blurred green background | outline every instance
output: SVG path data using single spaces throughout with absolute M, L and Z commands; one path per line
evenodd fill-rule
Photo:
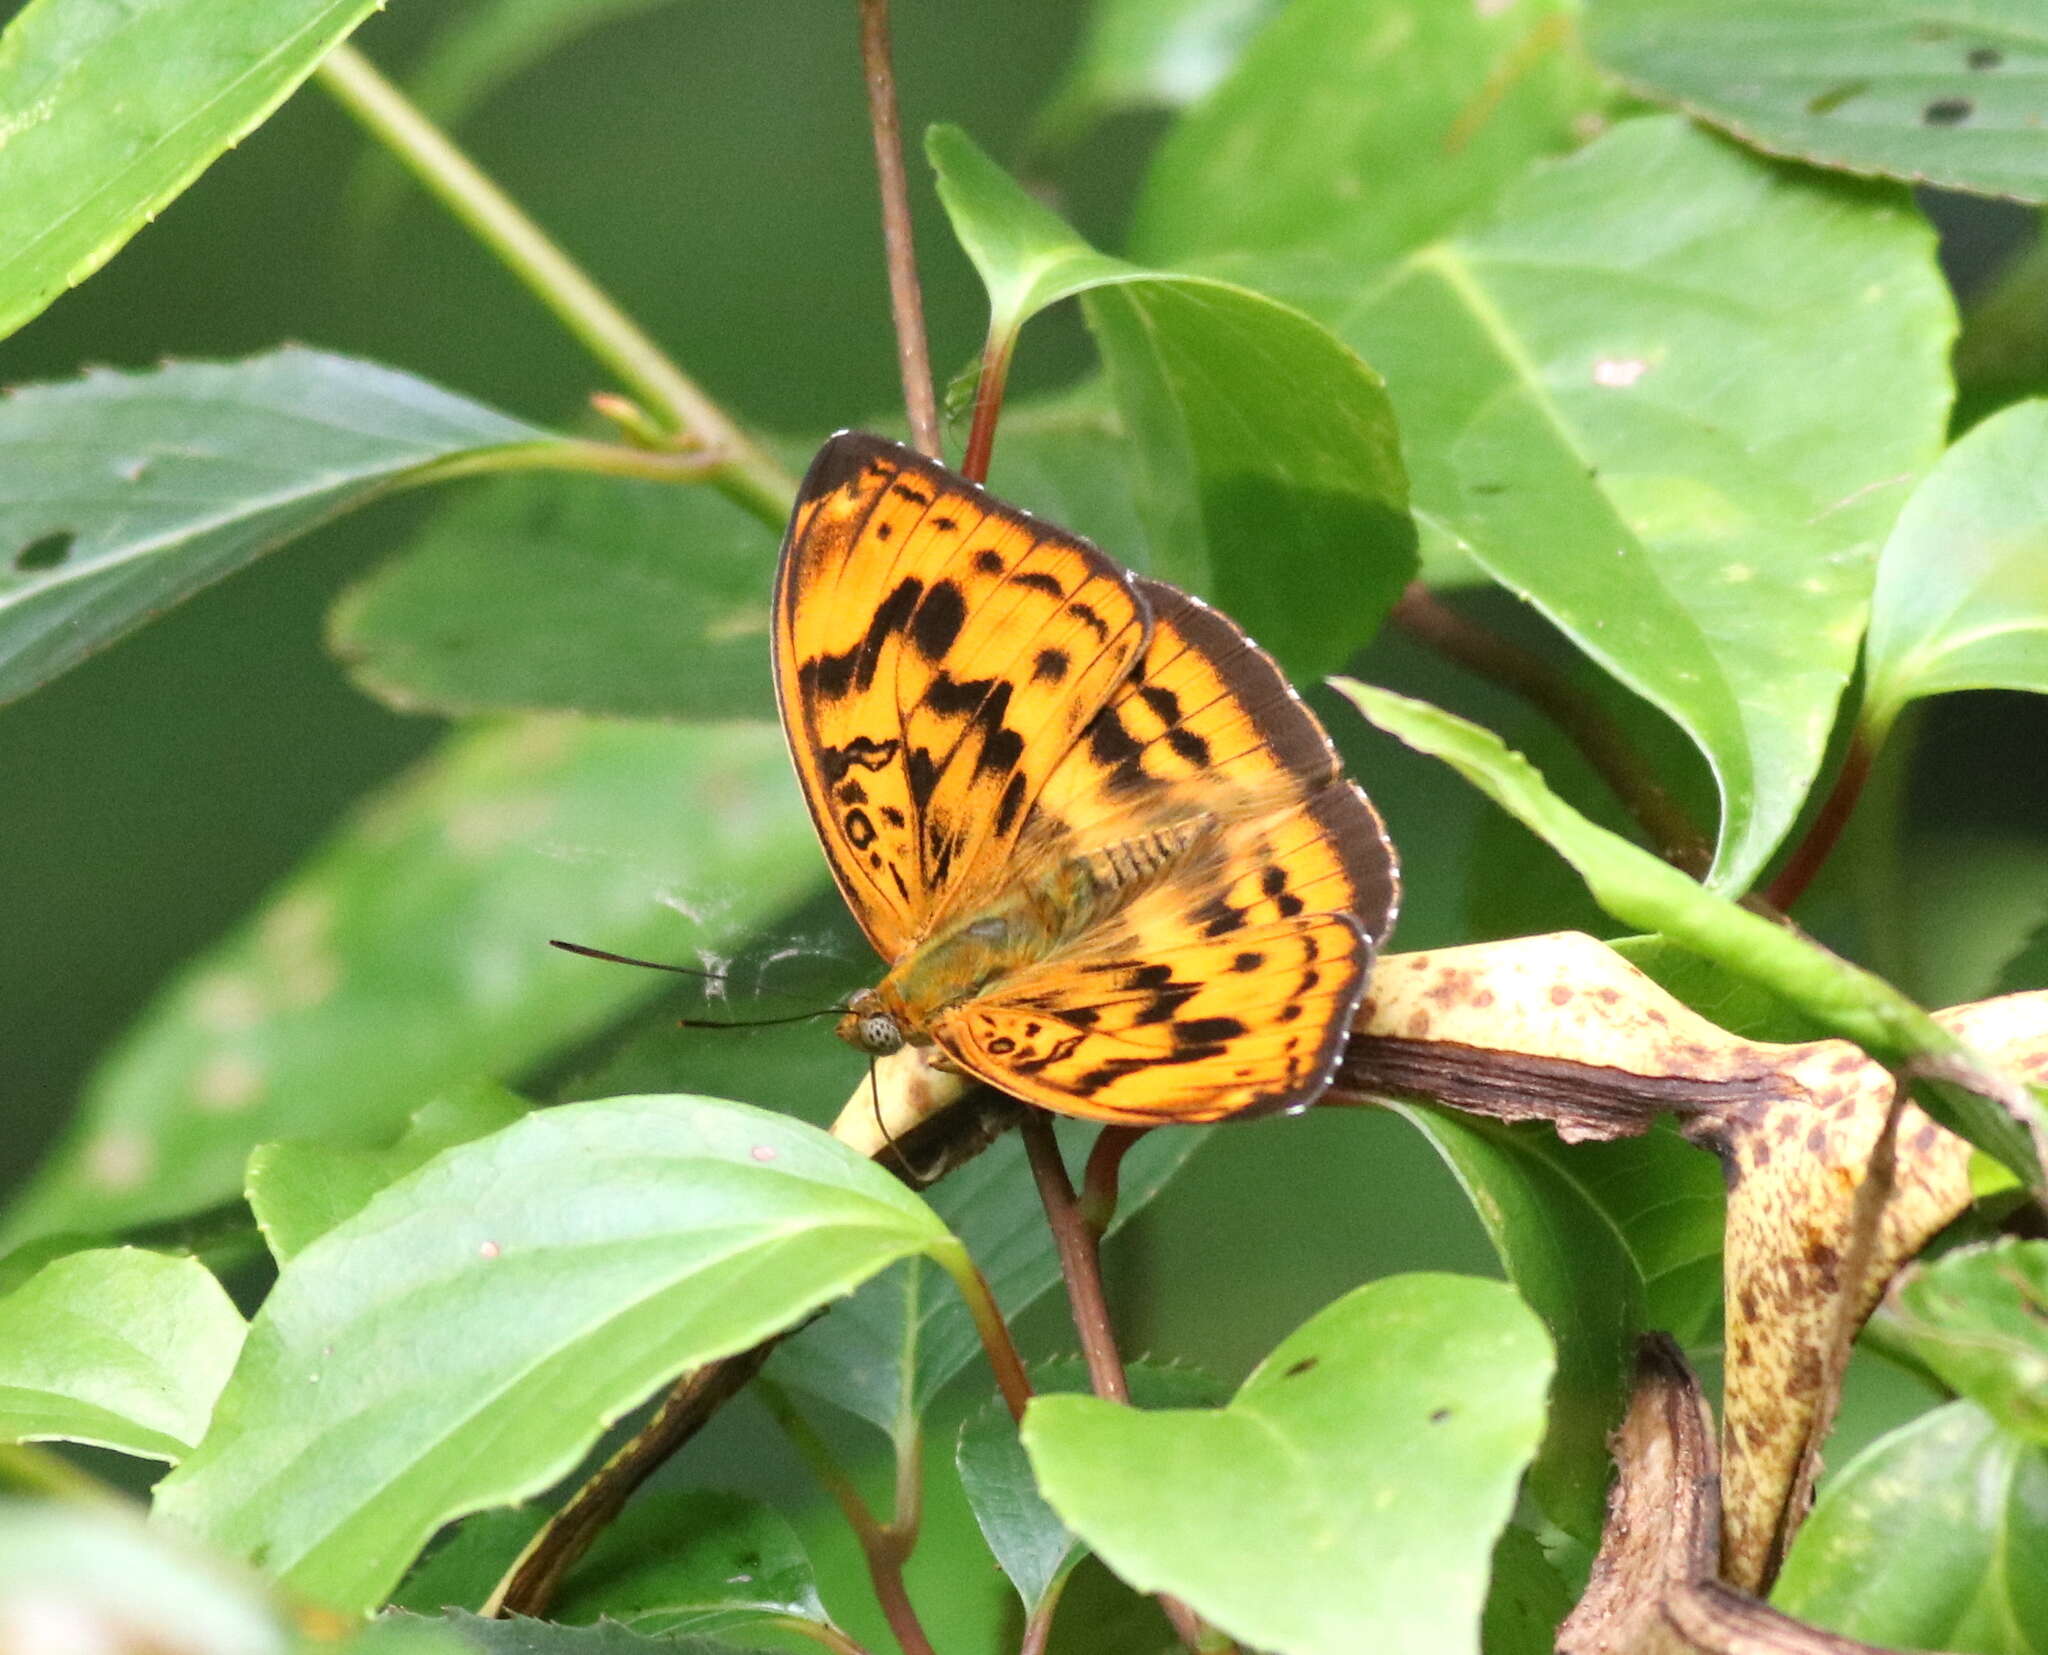
M 392 714 L 353 691 L 321 649 L 322 614 L 338 590 L 405 539 L 428 502 L 402 498 L 352 517 L 237 576 L 0 716 L 0 1104 L 7 1118 L 0 1177 L 17 1180 L 66 1115 L 86 1071 L 173 967 L 228 928 L 359 796 L 435 742 L 441 723 Z M 850 0 L 678 0 L 600 27 L 505 86 L 460 126 L 461 141 L 719 398 L 765 429 L 804 441 L 888 414 L 897 387 Z M 0 348 L 0 382 L 68 377 L 84 364 L 245 355 L 287 338 L 387 361 L 544 423 L 572 421 L 601 378 L 520 288 L 415 191 L 366 238 L 348 195 L 366 147 L 351 123 L 309 86 L 92 280 Z M 1329 1113 L 1234 1130 L 1209 1148 L 1121 1248 L 1115 1265 L 1136 1348 L 1200 1353 L 1221 1372 L 1239 1372 L 1312 1309 L 1360 1280 L 1408 1268 L 1494 1269 L 1465 1201 L 1425 1146 L 1392 1117 Z M 2047 910 L 2048 723 L 2035 699 L 1953 697 L 1930 707 L 1911 766 L 1890 970 L 1936 1002 L 1985 993 L 2002 961 Z M 1405 849 L 1412 892 L 1399 940 L 1405 948 L 1595 922 L 1567 873 L 1443 772 L 1362 734 L 1345 740 Z M 1088 0 L 896 0 L 896 36 L 906 127 L 955 120 L 1010 162 L 1078 36 Z M 1156 124 L 1127 117 L 1098 132 L 1050 171 L 1062 211 L 1112 248 Z M 934 357 L 942 378 L 972 358 L 983 302 L 913 157 Z M 1586 797 L 1584 772 L 1517 708 L 1389 640 L 1366 663 L 1371 675 L 1495 724 Z M 2025 226 L 2022 215 L 1976 203 L 1943 212 L 1966 289 Z M 1076 321 L 1034 323 L 1018 365 L 1017 393 L 1058 385 L 1086 368 L 1087 344 Z M 452 6 L 445 0 L 374 17 L 357 42 L 399 78 Z M 1848 947 L 1860 943 L 1854 853 L 1816 896 L 1814 922 Z M 1657 760 L 1697 787 L 1701 768 L 1676 733 L 1640 718 Z M 1873 1383 L 1867 1422 L 1850 1417 L 1853 1436 L 1912 1399 Z M 1485 612 L 1529 639 L 1542 630 L 1497 600 Z M 1041 1305 L 1033 1326 L 1057 1343 L 1058 1313 Z

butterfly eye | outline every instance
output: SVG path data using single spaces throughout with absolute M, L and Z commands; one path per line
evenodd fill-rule
M 858 1046 L 875 1056 L 884 1056 L 896 1052 L 904 1043 L 903 1031 L 893 1018 L 885 1014 L 878 1013 L 862 1016 L 858 1021 Z

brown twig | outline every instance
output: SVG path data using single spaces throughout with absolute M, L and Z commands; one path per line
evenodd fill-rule
M 1572 684 L 1551 664 L 1456 611 L 1414 581 L 1396 603 L 1389 618 L 1408 635 L 1457 664 L 1512 691 L 1544 713 L 1571 740 L 1633 818 L 1661 856 L 1690 875 L 1702 877 L 1712 864 L 1713 846 L 1657 778 L 1618 725 L 1595 700 Z
M 936 1261 L 950 1274 L 966 1303 L 1012 1419 L 1021 1422 L 1033 1392 L 1021 1358 L 987 1280 L 962 1246 L 939 1254 Z
M 931 370 L 916 259 L 912 216 L 902 150 L 900 118 L 892 67 L 888 0 L 860 0 L 860 40 L 876 160 L 893 316 L 908 424 L 913 444 L 932 458 L 942 460 L 940 427 Z
M 1836 781 L 1806 832 L 1766 891 L 1766 900 L 1783 913 L 1799 900 L 1836 846 L 1865 788 L 1876 752 L 1866 730 L 1859 726 L 1852 736 Z
M 542 1617 L 552 1605 L 562 1581 L 647 1478 L 702 1428 L 720 1407 L 756 1376 L 779 1340 L 770 1340 L 745 1352 L 688 1373 L 678 1381 L 645 1426 L 607 1461 L 529 1543 L 478 1612 L 485 1617 L 520 1615 Z
M 908 1594 L 902 1571 L 916 1544 L 921 1497 L 921 1465 L 914 1432 L 899 1442 L 896 1495 L 897 1518 L 882 1523 L 839 1465 L 820 1436 L 780 1388 L 764 1381 L 758 1388 L 760 1399 L 824 1488 L 831 1494 L 861 1546 L 878 1603 L 904 1655 L 936 1655 Z
M 1103 1289 L 1096 1233 L 1084 1218 L 1060 1154 L 1050 1118 L 1034 1110 L 1020 1125 L 1037 1188 L 1053 1235 L 1093 1391 L 1099 1397 L 1123 1403 L 1129 1402 L 1128 1385 Z
M 1015 338 L 1014 331 L 1000 335 L 992 329 L 984 348 L 967 445 L 960 471 L 973 482 L 985 482 L 991 461 L 996 426 L 1002 404 Z
M 1084 1172 L 1080 1204 L 1082 1218 L 1098 1242 L 1107 1232 L 1114 1218 L 1118 1203 L 1120 1170 L 1125 1156 L 1152 1128 L 1115 1126 L 1103 1127 L 1091 1148 Z

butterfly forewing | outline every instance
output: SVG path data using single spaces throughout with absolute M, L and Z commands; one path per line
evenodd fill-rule
M 825 445 L 805 481 L 779 569 L 774 620 L 777 689 L 786 731 L 810 808 L 842 891 L 877 951 L 894 962 L 951 914 L 991 899 L 1007 878 L 1006 862 L 1044 780 L 1128 673 L 1148 637 L 1148 612 L 1126 573 L 1092 547 L 987 497 L 981 490 L 895 444 L 849 432 Z
M 1270 659 L 1224 615 L 1170 586 L 1140 578 L 1136 583 L 1154 615 L 1154 631 L 1142 661 L 1041 790 L 1029 834 L 1081 851 L 1137 834 L 1159 821 L 1208 811 L 1227 818 L 1282 814 L 1297 804 L 1310 813 L 1286 839 L 1288 858 L 1277 877 L 1265 859 L 1237 867 L 1235 884 L 1284 877 L 1295 889 L 1283 908 L 1296 913 L 1308 907 L 1352 912 L 1376 944 L 1389 932 L 1399 896 L 1395 857 L 1382 825 L 1361 791 L 1339 781 L 1341 762 L 1325 732 Z M 1226 893 L 1241 911 L 1249 906 L 1241 889 Z

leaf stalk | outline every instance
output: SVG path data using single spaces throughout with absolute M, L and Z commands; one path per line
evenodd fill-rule
M 574 338 L 681 439 L 681 444 L 716 456 L 703 478 L 778 529 L 786 517 L 795 486 L 785 473 L 516 203 L 356 49 L 344 43 L 331 50 L 316 72 L 320 84 L 541 301 Z

